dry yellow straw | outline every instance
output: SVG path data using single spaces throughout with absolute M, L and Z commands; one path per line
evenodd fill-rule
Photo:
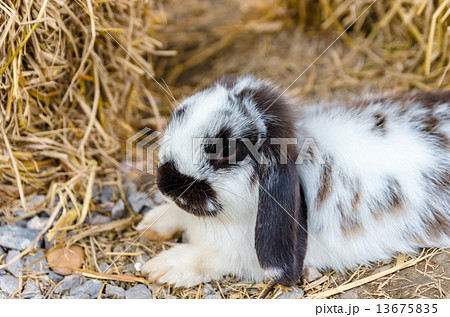
M 403 269 L 414 265 L 434 255 L 434 253 L 430 253 L 430 254 L 398 264 L 395 266 L 386 270 L 356 281 L 345 285 L 342 285 L 332 289 L 308 296 L 305 298 L 316 299 L 321 299 L 329 297 L 343 292 L 375 280 Z

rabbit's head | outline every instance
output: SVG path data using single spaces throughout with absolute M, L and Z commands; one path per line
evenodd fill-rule
M 215 83 L 210 87 L 186 99 L 176 110 L 166 128 L 159 153 L 159 163 L 157 181 L 160 191 L 187 212 L 200 217 L 218 217 L 241 199 L 247 201 L 240 210 L 230 211 L 228 217 L 240 217 L 237 212 L 244 214 L 256 213 L 255 247 L 260 265 L 269 277 L 282 284 L 290 285 L 298 281 L 301 274 L 306 245 L 306 209 L 295 163 L 298 153 L 297 146 L 292 144 L 296 136 L 296 118 L 287 100 L 270 84 L 250 76 L 241 77 L 225 77 Z

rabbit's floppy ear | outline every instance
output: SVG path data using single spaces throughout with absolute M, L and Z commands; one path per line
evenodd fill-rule
M 255 246 L 259 263 L 268 276 L 280 284 L 290 286 L 298 282 L 301 277 L 307 242 L 307 221 L 305 201 L 298 174 L 294 163 L 274 164 L 259 167 L 259 202 L 255 232 Z

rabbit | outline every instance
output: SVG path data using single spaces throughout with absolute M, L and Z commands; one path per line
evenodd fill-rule
M 281 285 L 292 286 L 301 280 L 303 266 L 313 266 L 320 270 L 329 269 L 343 272 L 361 265 L 389 259 L 398 253 L 411 254 L 424 247 L 450 247 L 450 91 L 421 92 L 388 96 L 371 96 L 347 102 L 323 102 L 308 104 L 286 97 L 272 83 L 248 75 L 223 78 L 183 101 L 175 111 L 165 130 L 158 155 L 157 186 L 168 202 L 149 211 L 137 227 L 139 231 L 149 231 L 156 237 L 168 239 L 181 230 L 188 241 L 160 253 L 143 265 L 142 271 L 150 280 L 179 287 L 188 287 L 233 275 L 238 278 L 255 281 L 273 280 Z

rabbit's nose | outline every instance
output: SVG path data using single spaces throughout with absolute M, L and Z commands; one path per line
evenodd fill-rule
M 193 177 L 180 173 L 172 161 L 168 161 L 159 167 L 157 171 L 157 184 L 160 191 L 165 194 L 172 197 L 176 197 L 184 194 L 184 193 L 188 188 L 195 180 Z

